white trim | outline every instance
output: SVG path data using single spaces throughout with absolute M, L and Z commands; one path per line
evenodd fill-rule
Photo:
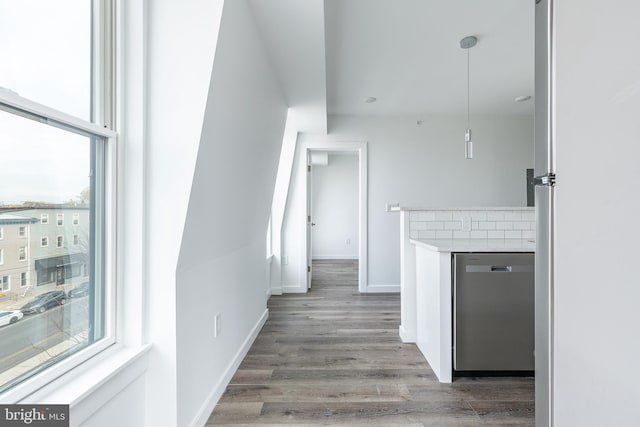
M 303 158 L 307 158 L 310 152 L 319 150 L 349 152 L 357 152 L 359 164 L 359 178 L 358 182 L 359 192 L 359 257 L 359 292 L 363 293 L 374 292 L 381 292 L 376 290 L 369 290 L 368 279 L 368 147 L 367 142 L 320 142 L 311 141 L 303 143 L 301 147 L 304 151 Z M 308 257 L 304 256 L 301 264 L 304 274 L 299 275 L 306 280 L 306 264 Z M 310 197 L 305 186 L 305 201 Z M 303 247 L 308 248 L 306 234 L 305 232 L 305 244 Z M 287 293 L 289 288 L 285 287 L 283 290 Z M 304 289 L 306 292 L 306 283 Z
M 107 138 L 115 137 L 115 132 L 84 120 L 59 111 L 27 99 L 20 96 L 14 92 L 0 87 L 0 104 L 5 104 L 13 109 L 25 112 L 36 116 L 49 118 L 50 120 L 66 126 L 99 136 Z
M 334 260 L 332 259 L 339 260 L 358 260 L 358 255 L 356 254 L 354 255 L 314 255 L 312 256 L 312 260 Z
M 399 284 L 381 284 L 379 285 L 369 285 L 367 288 L 367 293 L 399 293 L 401 288 Z
M 21 262 L 27 261 L 28 251 L 27 246 L 22 246 L 18 248 L 19 250 L 18 257 L 18 261 Z
M 404 326 L 400 325 L 399 330 L 399 335 L 403 343 L 416 343 L 417 335 L 417 331 L 414 329 L 405 329 Z
M 277 296 L 282 295 L 283 291 L 282 285 L 274 286 L 273 283 L 270 289 L 270 296 L 277 295 Z
M 29 286 L 29 271 L 23 271 L 25 272 L 20 272 L 20 288 L 25 288 Z M 23 273 L 25 276 L 25 283 L 23 286 L 22 281 L 22 277 Z
M 0 403 L 7 404 L 11 404 L 22 401 L 28 397 L 31 399 L 33 394 L 38 394 L 44 390 L 46 385 L 57 379 L 63 382 L 66 381 L 66 374 L 73 369 L 81 365 L 92 357 L 100 353 L 113 344 L 110 340 L 103 339 L 74 354 L 63 359 L 53 365 L 15 385 L 11 388 L 0 394 Z
M 281 289 L 281 294 L 286 294 L 293 293 L 302 294 L 307 293 L 307 289 L 306 286 L 302 287 L 296 286 L 283 286 Z M 306 277 L 306 273 L 304 277 L 305 279 Z M 273 291 L 273 294 L 275 294 L 275 291 Z
M 260 331 L 266 322 L 269 313 L 267 308 L 264 312 L 233 358 L 222 376 L 218 382 L 213 388 L 189 425 L 189 426 L 194 427 L 204 426 L 216 405 L 223 394 L 227 386 L 230 381 L 254 342 Z
M 125 387 L 145 372 L 148 364 L 147 356 L 152 347 L 148 345 L 132 348 L 115 345 L 108 350 L 78 366 L 76 370 L 71 371 L 68 376 L 62 377 L 46 385 L 21 401 L 21 403 L 34 403 L 51 402 L 69 404 L 73 411 L 73 425 L 78 425 L 102 407 Z

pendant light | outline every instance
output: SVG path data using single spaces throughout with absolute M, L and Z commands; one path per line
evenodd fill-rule
M 463 38 L 460 42 L 460 47 L 467 50 L 467 128 L 465 132 L 465 159 L 473 159 L 473 147 L 470 124 L 470 70 L 469 49 L 473 47 L 477 44 L 478 39 L 474 36 L 468 36 Z

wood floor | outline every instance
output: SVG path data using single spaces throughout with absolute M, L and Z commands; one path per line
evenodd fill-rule
M 402 343 L 398 336 L 400 317 L 399 294 L 359 294 L 357 290 L 357 263 L 352 261 L 314 261 L 314 278 L 310 293 L 270 297 L 269 318 L 209 419 L 207 425 L 252 426 L 271 426 L 294 425 L 299 427 L 327 425 L 342 426 L 476 426 L 487 425 L 533 426 L 534 406 L 534 381 L 528 378 L 458 379 L 452 384 L 440 384 L 415 345 Z

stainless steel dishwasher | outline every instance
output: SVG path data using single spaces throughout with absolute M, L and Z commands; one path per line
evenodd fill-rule
M 480 372 L 534 372 L 534 253 L 455 253 L 454 258 L 454 294 L 453 309 L 454 333 L 453 366 L 457 374 Z

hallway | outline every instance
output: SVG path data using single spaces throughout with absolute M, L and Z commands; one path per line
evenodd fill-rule
M 310 293 L 273 296 L 269 301 L 269 318 L 208 421 L 207 425 L 316 426 L 322 425 L 447 426 L 509 425 L 533 426 L 534 387 L 532 378 L 457 379 L 453 384 L 440 384 L 414 344 L 403 344 L 398 336 L 400 294 L 359 294 L 357 290 L 357 262 L 343 260 L 333 261 L 314 261 L 314 279 Z

